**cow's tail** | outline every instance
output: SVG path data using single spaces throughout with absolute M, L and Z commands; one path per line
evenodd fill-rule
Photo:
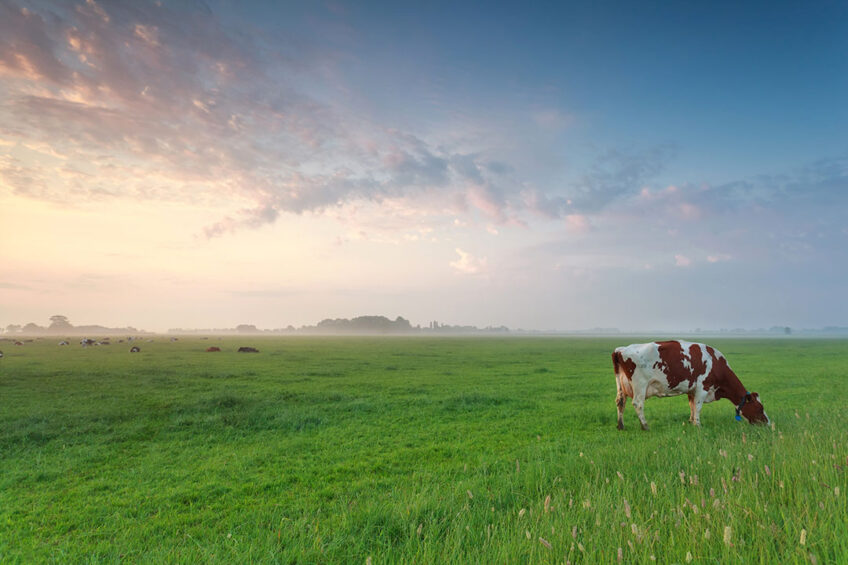
M 624 359 L 620 351 L 616 351 L 612 353 L 612 358 L 617 390 L 617 403 L 623 404 L 625 398 L 632 395 L 631 388 L 627 382 L 624 382 L 627 377 L 623 367 L 624 363 Z
M 616 382 L 617 394 L 617 403 L 621 397 L 622 399 L 623 393 L 622 388 L 620 380 L 620 376 L 619 372 L 622 362 L 621 352 L 615 350 L 612 354 L 612 358 Z
M 617 420 L 617 428 L 620 430 L 624 429 L 623 420 L 623 412 L 626 402 L 626 398 L 622 383 L 622 371 L 620 371 L 623 360 L 620 352 L 616 350 L 612 354 L 612 358 L 615 376 L 617 393 L 616 394 Z

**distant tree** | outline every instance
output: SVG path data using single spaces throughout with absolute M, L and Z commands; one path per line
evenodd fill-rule
M 47 329 L 34 323 L 27 323 L 21 330 L 22 333 L 30 334 L 37 333 L 42 333 Z
M 17 324 L 9 324 L 6 328 L 6 332 L 9 333 L 17 333 L 21 331 L 21 325 Z
M 237 332 L 242 333 L 255 333 L 260 332 L 255 325 L 244 324 L 240 324 L 235 328 Z
M 67 317 L 63 315 L 55 315 L 50 317 L 51 324 L 48 328 L 49 331 L 55 333 L 63 333 L 72 330 L 73 326 L 69 322 Z

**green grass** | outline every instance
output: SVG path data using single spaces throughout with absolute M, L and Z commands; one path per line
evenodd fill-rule
M 83 349 L 46 339 L 16 347 L 5 341 L 0 366 L 0 562 L 361 563 L 423 563 L 614 563 L 620 547 L 624 563 L 765 563 L 848 563 L 848 432 L 847 343 L 834 340 L 715 340 L 747 388 L 760 392 L 775 429 L 735 423 L 733 406 L 725 400 L 704 406 L 701 430 L 689 426 L 687 398 L 649 399 L 645 412 L 653 430 L 642 433 L 630 403 L 625 413 L 626 431 L 617 432 L 610 350 L 629 339 L 234 338 L 141 342 L 142 353 L 130 354 L 128 344 Z M 260 354 L 236 354 L 238 345 L 257 345 Z M 208 345 L 221 345 L 222 353 L 204 353 Z

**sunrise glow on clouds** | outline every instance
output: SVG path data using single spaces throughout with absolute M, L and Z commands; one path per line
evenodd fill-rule
M 848 141 L 846 137 L 846 12 L 773 10 L 766 26 L 755 11 L 702 13 L 674 7 L 651 15 L 628 9 L 561 8 L 553 13 L 485 5 L 446 9 L 334 3 L 286 5 L 76 1 L 72 2 L 11 2 L 0 7 L 0 325 L 45 320 L 58 312 L 77 322 L 145 327 L 224 327 L 246 322 L 269 328 L 365 314 L 401 315 L 423 325 L 435 318 L 450 323 L 557 329 L 619 326 L 623 329 L 842 325 L 848 309 L 841 300 L 848 240 Z

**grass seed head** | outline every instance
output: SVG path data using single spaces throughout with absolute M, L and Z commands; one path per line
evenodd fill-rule
M 547 514 L 550 510 L 551 497 L 552 496 L 548 495 L 545 500 L 544 503 L 544 510 Z
M 548 549 L 552 549 L 552 545 L 548 541 L 541 537 L 539 537 L 539 542 Z
M 724 529 L 723 538 L 723 542 L 727 545 L 731 545 L 732 533 L 732 531 L 731 526 L 725 526 Z
M 806 529 L 802 529 L 801 532 L 799 541 L 800 545 L 804 546 L 806 543 L 807 532 Z
M 471 491 L 469 490 L 467 490 L 467 494 L 469 499 L 473 499 L 473 495 Z
M 532 536 L 529 530 L 526 530 L 525 534 L 527 539 L 531 539 L 532 537 Z
M 623 560 L 623 549 L 622 547 L 618 547 L 617 550 L 617 560 L 618 562 L 622 562 Z
M 518 516 L 519 518 L 523 517 L 526 512 L 526 510 L 525 508 L 521 508 L 519 511 Z
M 653 480 L 650 484 L 651 490 L 653 495 L 656 495 L 657 493 L 657 486 Z
M 693 557 L 690 551 L 687 551 L 685 559 L 687 563 L 691 562 L 693 559 Z
M 625 514 L 628 519 L 631 518 L 631 508 L 627 500 L 623 498 L 624 508 Z

